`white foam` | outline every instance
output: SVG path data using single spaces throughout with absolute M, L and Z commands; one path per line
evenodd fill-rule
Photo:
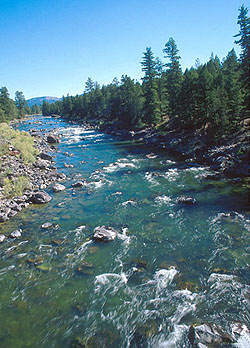
M 125 273 L 122 272 L 121 274 L 111 273 L 104 273 L 95 277 L 95 283 L 103 286 L 108 285 L 110 285 L 113 279 L 120 281 L 122 283 L 126 284 L 128 280 L 126 277 Z
M 154 348 L 173 348 L 180 347 L 181 342 L 183 342 L 185 336 L 188 329 L 188 326 L 184 325 L 174 325 L 174 329 L 169 335 L 167 339 L 168 340 L 161 341 L 154 345 Z
M 164 204 L 170 205 L 171 201 L 171 197 L 164 195 L 160 196 L 158 196 L 155 198 L 155 202 L 161 205 Z M 172 203 L 171 205 L 173 205 Z
M 133 200 L 130 200 L 126 201 L 120 204 L 123 206 L 129 206 L 127 205 L 132 206 L 136 206 L 137 204 L 137 202 Z

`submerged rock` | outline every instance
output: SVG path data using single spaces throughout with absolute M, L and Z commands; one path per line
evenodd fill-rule
M 32 203 L 37 204 L 41 204 L 48 203 L 52 198 L 49 194 L 44 191 L 40 191 L 33 193 L 33 194 L 31 198 Z
M 10 233 L 10 237 L 13 238 L 20 238 L 22 234 L 22 229 L 17 229 L 19 230 L 14 230 L 14 231 Z
M 97 227 L 96 227 L 94 231 L 94 235 L 92 237 L 93 240 L 99 242 L 106 242 L 113 241 L 117 236 L 117 231 L 112 228 L 112 227 L 99 226 Z
M 58 183 L 55 183 L 53 186 L 53 191 L 56 192 L 60 192 L 66 189 L 67 188 L 63 185 Z
M 79 267 L 78 265 L 77 272 L 85 275 L 93 275 L 94 271 L 93 273 L 94 265 L 86 261 L 83 261 Z

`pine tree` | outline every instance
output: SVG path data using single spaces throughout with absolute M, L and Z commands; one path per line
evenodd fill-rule
M 249 100 L 250 96 L 250 40 L 250 17 L 247 16 L 249 10 L 242 5 L 239 11 L 240 11 L 237 24 L 241 25 L 240 26 L 240 32 L 234 36 L 240 38 L 234 42 L 241 46 L 241 52 L 240 57 L 242 73 L 242 85 L 244 92 L 244 96 L 245 116 L 249 118 L 250 108 L 249 106 L 250 102 Z
M 18 109 L 19 118 L 21 118 L 25 116 L 25 109 L 27 106 L 27 101 L 25 99 L 23 92 L 20 91 L 16 91 L 15 96 L 15 102 Z
M 156 74 L 155 63 L 154 57 L 151 48 L 146 48 L 146 52 L 144 52 L 142 63 L 141 61 L 142 69 L 145 73 L 143 80 L 143 92 L 145 100 L 143 109 L 144 115 L 144 119 L 145 123 L 151 125 L 155 125 L 160 122 L 161 117 L 160 110 L 160 103 L 158 94 L 157 90 L 157 86 L 155 78 Z
M 179 100 L 178 95 L 180 91 L 182 80 L 182 72 L 180 64 L 180 56 L 178 55 L 179 51 L 175 42 L 173 38 L 170 38 L 168 42 L 165 45 L 163 52 L 167 55 L 163 57 L 166 58 L 170 61 L 166 65 L 167 68 L 166 73 L 166 86 L 167 94 L 169 101 L 169 112 L 170 118 L 174 118 L 178 113 L 179 106 L 177 101 Z

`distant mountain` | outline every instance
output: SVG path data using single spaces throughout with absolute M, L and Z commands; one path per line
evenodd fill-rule
M 48 96 L 43 96 L 45 97 L 38 97 L 32 98 L 27 100 L 28 105 L 31 107 L 35 104 L 40 105 L 44 102 L 42 101 L 46 101 L 50 103 L 57 102 L 55 101 L 61 100 L 61 98 Z

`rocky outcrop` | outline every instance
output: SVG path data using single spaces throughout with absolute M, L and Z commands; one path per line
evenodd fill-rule
M 41 204 L 48 203 L 52 198 L 49 194 L 44 191 L 37 191 L 39 192 L 34 192 L 31 197 L 31 202 L 35 204 Z
M 49 134 L 47 137 L 47 142 L 51 144 L 59 143 L 60 141 L 60 140 L 59 136 L 58 136 L 54 134 Z
M 117 236 L 117 231 L 111 227 L 99 226 L 97 227 L 96 227 L 94 231 L 94 235 L 92 237 L 93 240 L 97 242 L 109 242 L 115 240 Z
M 84 182 L 82 181 L 78 181 L 74 183 L 71 185 L 73 188 L 83 187 L 84 186 Z
M 10 237 L 13 238 L 20 238 L 22 234 L 22 229 L 17 229 L 19 230 L 14 230 L 14 231 L 10 233 Z

